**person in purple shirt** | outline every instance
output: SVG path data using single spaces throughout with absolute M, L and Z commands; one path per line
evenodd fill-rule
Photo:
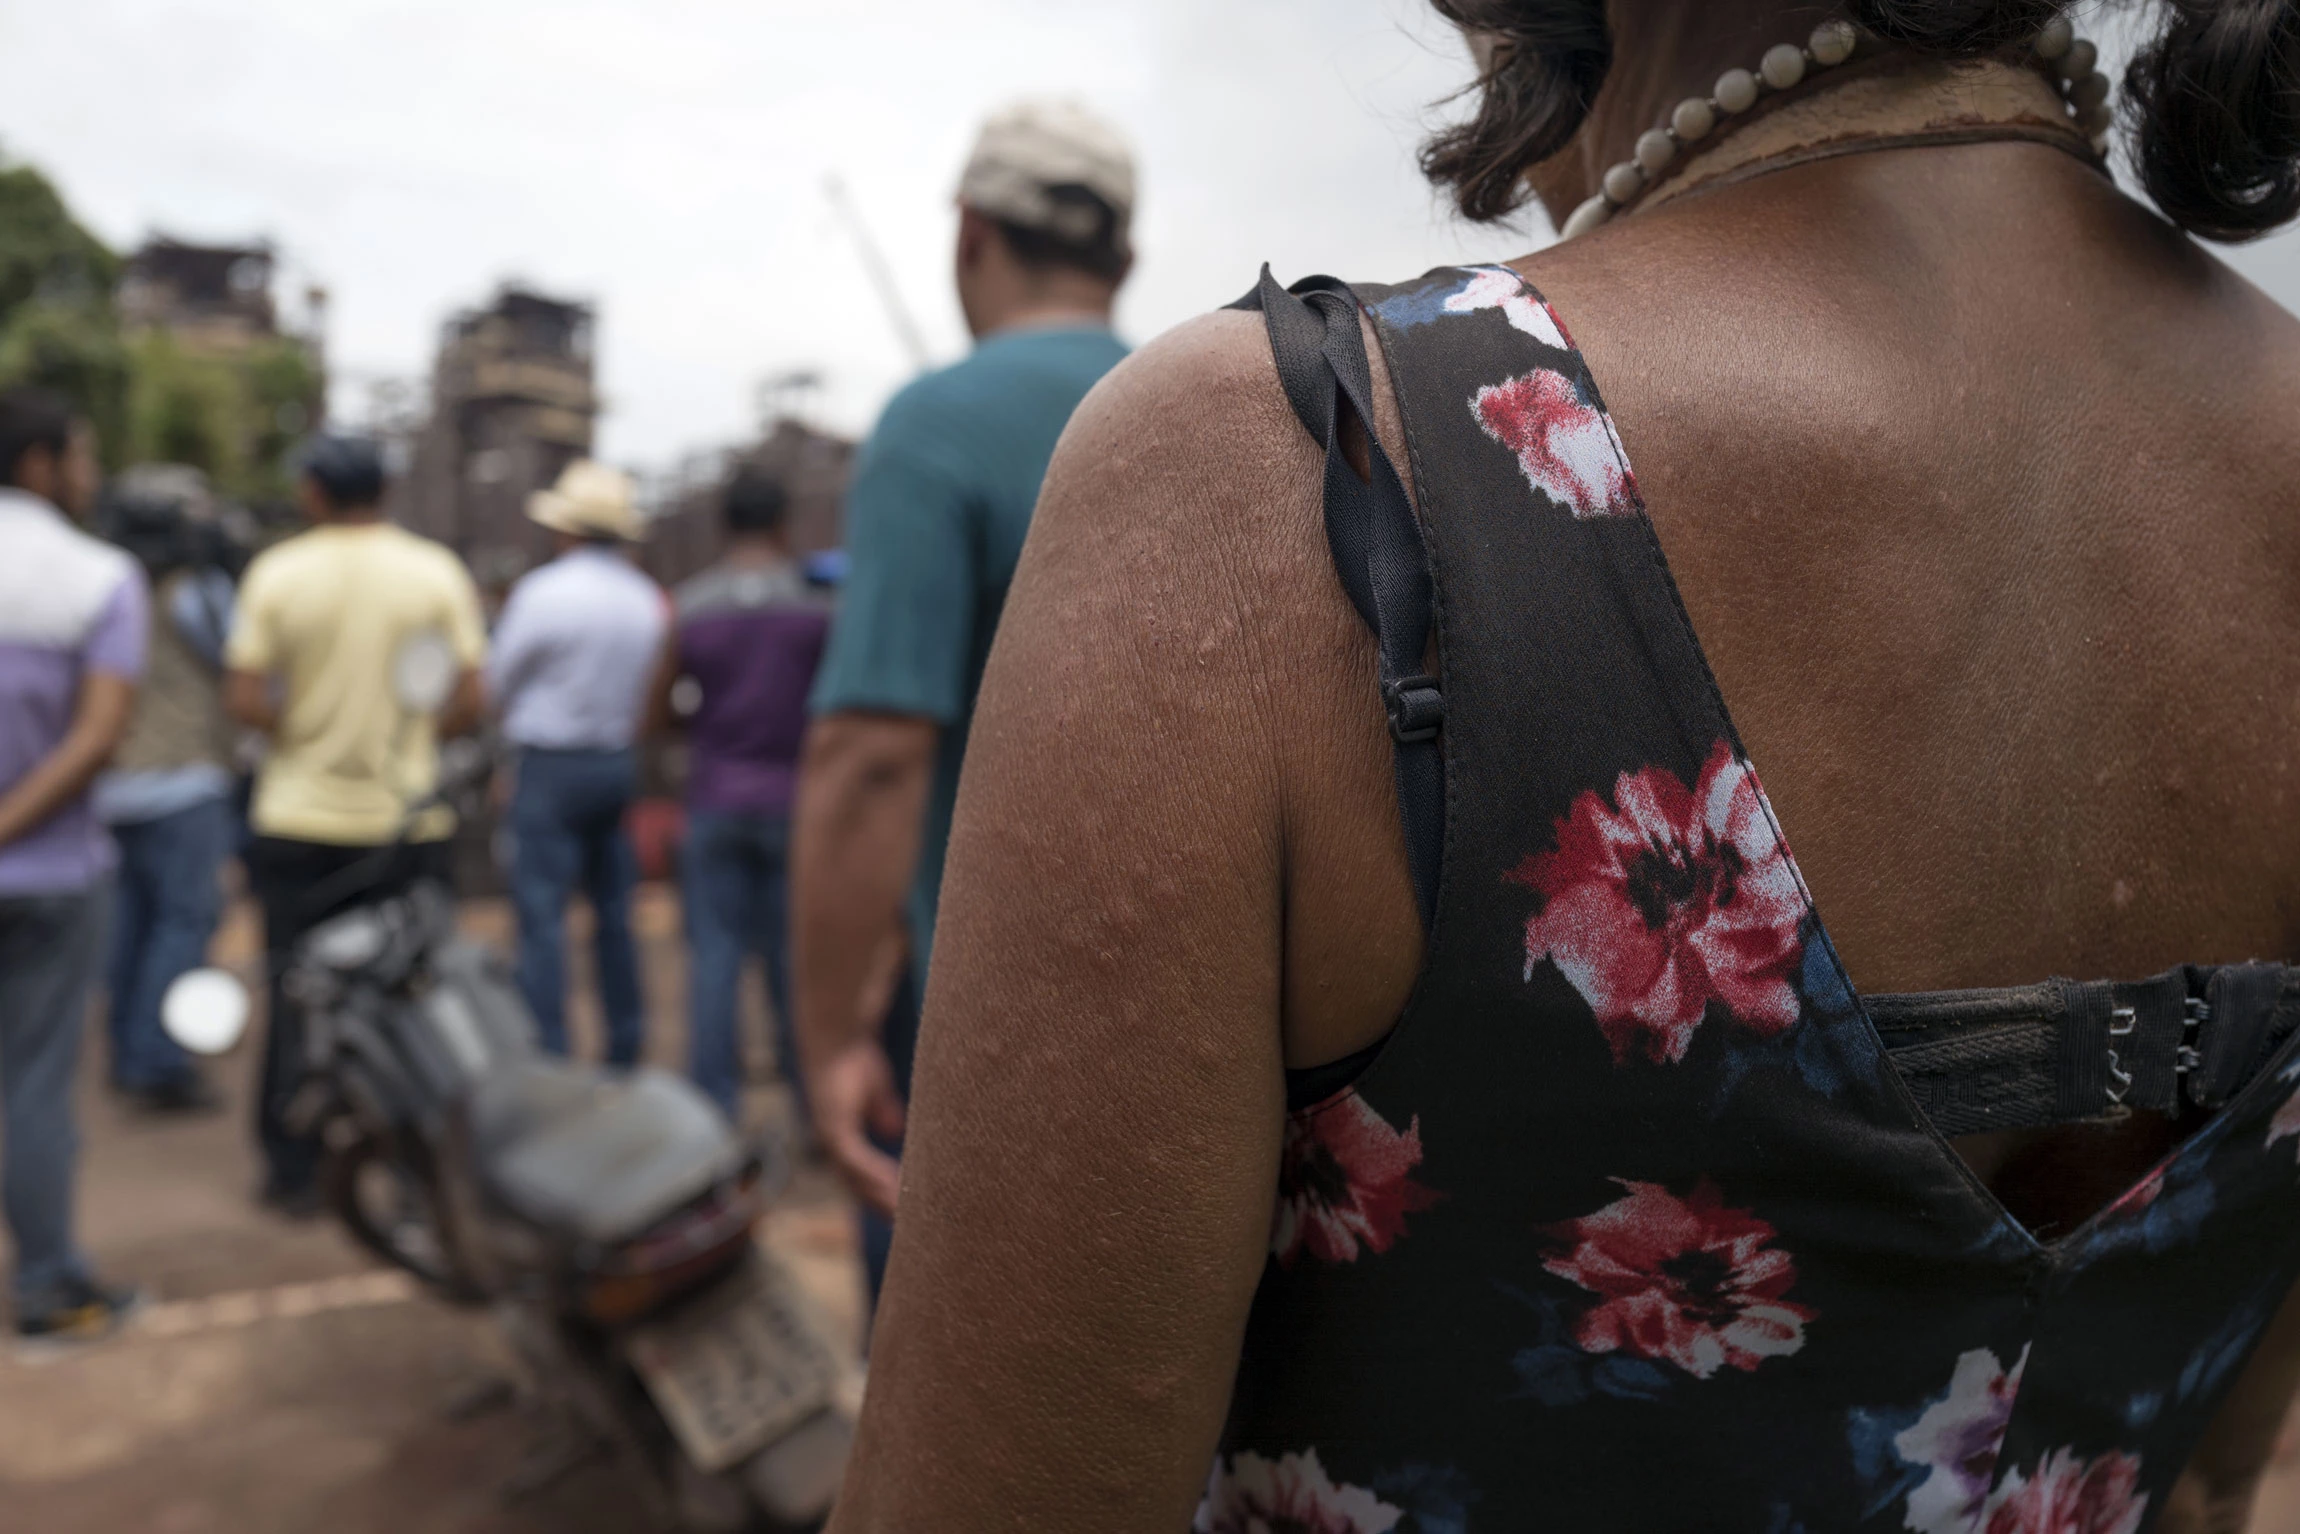
M 75 1065 L 90 988 L 102 958 L 114 850 L 91 810 L 88 790 L 126 733 L 145 659 L 149 606 L 142 573 L 128 555 L 75 526 L 92 505 L 98 479 L 92 430 L 63 401 L 40 390 L 0 391 L 0 1141 L 0 1198 L 14 1246 L 14 1326 L 21 1337 L 68 1341 L 106 1334 L 137 1301 L 136 1293 L 100 1284 L 73 1242 L 73 1185 L 77 1143 L 71 1104 Z
M 722 560 L 677 588 L 674 633 L 658 683 L 657 718 L 684 721 L 690 747 L 686 836 L 682 853 L 683 897 L 690 946 L 691 1070 L 695 1081 L 739 1124 L 743 1078 L 737 1023 L 739 980 L 748 954 L 762 957 L 774 1015 L 777 1068 L 797 1093 L 799 1079 L 789 1000 L 787 894 L 790 812 L 809 694 L 828 630 L 830 602 L 809 585 L 792 559 L 785 530 L 786 500 L 781 482 L 755 469 L 738 471 L 722 499 L 729 544 Z

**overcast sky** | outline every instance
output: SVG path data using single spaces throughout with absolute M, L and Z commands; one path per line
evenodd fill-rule
M 368 378 L 425 373 L 442 318 L 514 276 L 600 305 L 606 454 L 650 467 L 745 435 L 761 378 L 805 367 L 825 374 L 822 420 L 862 429 L 910 366 L 822 189 L 840 175 L 888 255 L 937 361 L 957 357 L 965 342 L 947 274 L 951 186 L 981 114 L 1014 94 L 1073 93 L 1128 131 L 1142 156 L 1141 261 L 1121 307 L 1121 328 L 1139 339 L 1243 292 L 1264 259 L 1289 278 L 1317 270 L 1390 280 L 1445 260 L 1507 256 L 1548 238 L 1546 227 L 1477 231 L 1444 218 L 1411 163 L 1433 103 L 1467 75 L 1460 44 L 1415 0 L 597 0 L 0 0 L 0 152 L 44 166 L 99 233 L 125 247 L 153 229 L 192 239 L 274 238 L 289 260 L 289 281 L 329 287 L 338 412 L 358 415 Z M 2300 304 L 2300 247 L 2288 236 L 2237 258 L 2287 305 Z

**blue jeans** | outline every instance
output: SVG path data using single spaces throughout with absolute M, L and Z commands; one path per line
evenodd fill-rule
M 83 893 L 0 898 L 0 1141 L 4 1141 L 0 1199 L 14 1245 L 14 1289 L 18 1315 L 42 1309 L 55 1288 L 87 1270 L 73 1242 L 73 1187 L 77 1147 L 72 1097 L 79 1042 L 91 988 L 102 960 L 110 897 L 109 885 Z
M 161 1000 L 173 980 L 203 963 L 220 914 L 219 872 L 235 836 L 229 802 L 219 797 L 149 821 L 112 827 L 120 854 L 111 961 L 108 974 L 112 1082 L 130 1092 L 173 1085 L 194 1073 L 190 1058 L 164 1033 L 160 1017 Z
M 690 947 L 691 1077 L 739 1125 L 743 1079 L 738 1022 L 740 977 L 746 957 L 755 953 L 761 957 L 772 1006 L 777 1067 L 796 1092 L 800 1083 L 789 997 L 788 870 L 790 827 L 786 816 L 691 810 L 681 853 L 684 910 Z M 797 1127 L 803 1135 L 810 1120 L 801 1094 Z
M 637 957 L 630 929 L 630 897 L 637 878 L 636 860 L 624 829 L 624 817 L 636 792 L 636 757 L 634 751 L 524 749 L 520 755 L 509 820 L 513 838 L 511 881 L 519 933 L 517 978 L 547 1051 L 566 1053 L 564 927 L 566 905 L 579 887 L 595 913 L 594 947 L 610 1064 L 633 1065 L 640 1054 L 643 1022 Z

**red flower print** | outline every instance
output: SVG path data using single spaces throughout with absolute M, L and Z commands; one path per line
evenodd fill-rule
M 1313 1450 L 1282 1455 L 1276 1462 L 1249 1452 L 1239 1452 L 1226 1466 L 1218 1460 L 1192 1525 L 1193 1534 L 1390 1534 L 1404 1513 L 1363 1488 L 1334 1485 Z
M 2072 1449 L 2063 1448 L 2046 1455 L 2032 1480 L 2013 1470 L 1991 1499 L 1980 1534 L 2138 1534 L 2150 1499 L 2137 1491 L 2141 1464 L 2139 1457 L 2115 1451 L 2092 1460 L 2080 1459 Z
M 1723 1366 L 1752 1372 L 1766 1358 L 1799 1352 L 1814 1312 L 1785 1298 L 1797 1277 L 1790 1254 L 1770 1245 L 1775 1230 L 1749 1212 L 1725 1207 L 1717 1190 L 1704 1180 L 1682 1201 L 1659 1185 L 1623 1180 L 1628 1196 L 1590 1215 L 1545 1231 L 1567 1250 L 1544 1261 L 1546 1269 L 1601 1297 L 1579 1322 L 1575 1343 L 1589 1354 L 1621 1351 L 1674 1364 L 1697 1378 L 1707 1379 Z
M 1436 1195 L 1409 1177 L 1423 1157 L 1417 1118 L 1400 1134 L 1354 1091 L 1310 1111 L 1288 1117 L 1282 1150 L 1279 1200 L 1273 1225 L 1272 1251 L 1282 1265 L 1290 1267 L 1303 1250 L 1324 1262 L 1354 1262 L 1362 1246 L 1378 1254 L 1387 1250 L 1404 1231 L 1407 1214 L 1434 1204 Z
M 1626 514 L 1641 509 L 1635 481 L 1610 415 L 1586 400 L 1573 379 L 1551 369 L 1536 369 L 1526 375 L 1480 389 L 1471 401 L 1473 412 L 1487 435 L 1516 454 L 1528 482 L 1579 518 Z
M 1692 790 L 1663 767 L 1620 776 L 1610 806 L 1595 792 L 1584 792 L 1557 826 L 1555 851 L 1528 858 L 1510 877 L 1545 897 L 1527 926 L 1526 975 L 1548 958 L 1587 1000 L 1619 1064 L 1635 1049 L 1656 1063 L 1682 1060 L 1711 1000 L 1721 1001 L 1738 1025 L 1764 1036 L 1778 1035 L 1797 1022 L 1801 1003 L 1791 982 L 1803 959 L 1800 926 L 1806 907 L 1802 885 L 1753 771 L 1720 741 Z

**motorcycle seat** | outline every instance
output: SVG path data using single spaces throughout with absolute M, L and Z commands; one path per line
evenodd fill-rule
M 474 1084 L 462 1108 L 473 1172 L 482 1189 L 513 1213 L 538 1226 L 607 1246 L 634 1238 L 742 1168 L 748 1152 L 714 1105 L 685 1080 L 656 1069 L 613 1072 L 550 1059 L 528 1059 L 490 1073 Z

